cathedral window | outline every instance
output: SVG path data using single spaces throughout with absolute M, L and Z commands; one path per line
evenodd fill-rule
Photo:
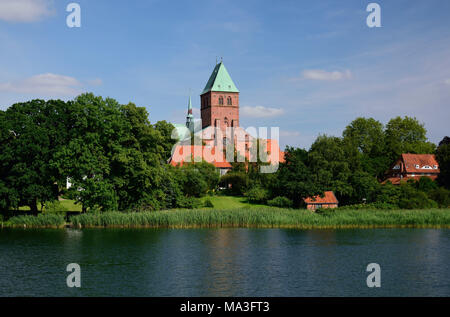
M 223 105 L 223 97 L 219 97 L 219 105 Z
M 232 105 L 232 99 L 233 98 L 229 97 L 227 99 L 227 105 Z

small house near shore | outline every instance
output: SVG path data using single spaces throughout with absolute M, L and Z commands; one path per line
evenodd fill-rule
M 319 195 L 305 198 L 304 201 L 308 210 L 315 210 L 321 208 L 337 208 L 339 203 L 336 197 L 335 196 L 333 191 L 326 191 L 325 190 L 323 198 Z

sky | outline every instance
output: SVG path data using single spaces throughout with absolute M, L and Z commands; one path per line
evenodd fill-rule
M 368 1 L 361 0 L 279 1 L 249 0 L 184 0 L 80 0 L 76 1 L 54 0 L 0 0 L 0 109 L 4 110 L 12 104 L 37 98 L 70 100 L 84 91 L 113 98 L 124 104 L 131 102 L 148 109 L 150 122 L 165 120 L 174 123 L 185 123 L 188 97 L 191 93 L 195 116 L 199 117 L 200 95 L 218 59 L 222 59 L 240 92 L 240 125 L 244 127 L 280 127 L 280 144 L 308 148 L 319 134 L 340 136 L 347 125 L 357 117 L 372 117 L 385 124 L 395 116 L 412 116 L 424 123 L 431 141 L 437 143 L 449 133 L 450 101 L 450 0 L 401 0 L 377 1 L 381 9 L 381 28 L 369 28 L 366 23 Z M 66 6 L 72 2 L 79 3 L 81 10 L 81 27 L 68 28 Z

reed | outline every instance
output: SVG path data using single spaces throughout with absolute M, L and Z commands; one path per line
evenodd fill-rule
M 230 227 L 253 228 L 290 228 L 307 229 L 320 228 L 324 229 L 337 228 L 391 228 L 395 227 L 404 228 L 450 228 L 450 209 L 406 210 L 346 210 L 330 211 L 323 213 L 315 213 L 305 210 L 284 209 L 276 208 L 256 208 L 254 209 L 230 209 L 226 210 L 212 209 L 176 210 L 149 212 L 135 212 L 129 213 L 111 212 L 76 215 L 70 218 L 72 225 L 79 228 L 96 227 L 125 227 L 172 228 L 211 228 Z
M 65 226 L 66 222 L 63 214 L 40 214 L 36 216 L 28 215 L 23 215 L 12 217 L 3 223 L 5 227 L 12 227 L 35 228 L 60 228 Z

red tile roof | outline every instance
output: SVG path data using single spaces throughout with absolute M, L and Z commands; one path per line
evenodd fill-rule
M 200 158 L 205 161 L 212 164 L 217 168 L 231 168 L 231 164 L 225 160 L 225 153 L 218 151 L 216 147 L 203 146 L 195 145 L 178 145 L 173 152 L 172 156 L 169 162 L 172 166 L 181 166 L 185 163 L 189 163 L 194 162 L 196 158 Z
M 269 156 L 269 161 L 272 162 L 276 162 L 277 158 L 279 163 L 284 163 L 285 161 L 284 155 L 286 154 L 280 149 L 280 148 L 277 140 L 271 139 L 267 139 L 266 148 L 267 153 L 270 153 Z M 272 147 L 276 150 L 274 151 L 278 151 L 278 157 L 276 157 L 275 153 L 273 153 L 271 152 L 272 148 Z
M 440 170 L 439 169 L 439 165 L 435 157 L 435 155 L 431 154 L 411 154 L 402 154 L 402 159 L 407 173 L 432 173 L 439 174 Z M 437 166 L 437 169 L 434 169 L 434 166 Z
M 335 196 L 333 192 L 334 191 L 325 191 L 324 193 L 324 197 L 320 197 L 320 195 L 315 196 L 313 197 L 309 197 L 304 199 L 304 202 L 308 204 L 338 204 L 338 201 Z
M 205 161 L 212 164 L 217 168 L 231 168 L 230 162 L 226 161 L 225 151 L 220 152 L 216 146 L 206 145 L 177 145 L 170 158 L 169 163 L 174 166 L 181 166 L 186 162 L 195 162 L 195 158 L 201 158 Z M 283 151 L 281 151 L 277 141 L 271 139 L 267 139 L 265 144 L 264 149 L 268 153 L 268 158 L 269 162 L 274 163 L 278 162 L 283 164 L 285 161 L 285 155 Z M 245 154 L 246 158 L 249 159 L 250 151 L 246 151 Z M 274 150 L 272 152 L 272 145 Z M 276 155 L 278 151 L 278 156 Z

